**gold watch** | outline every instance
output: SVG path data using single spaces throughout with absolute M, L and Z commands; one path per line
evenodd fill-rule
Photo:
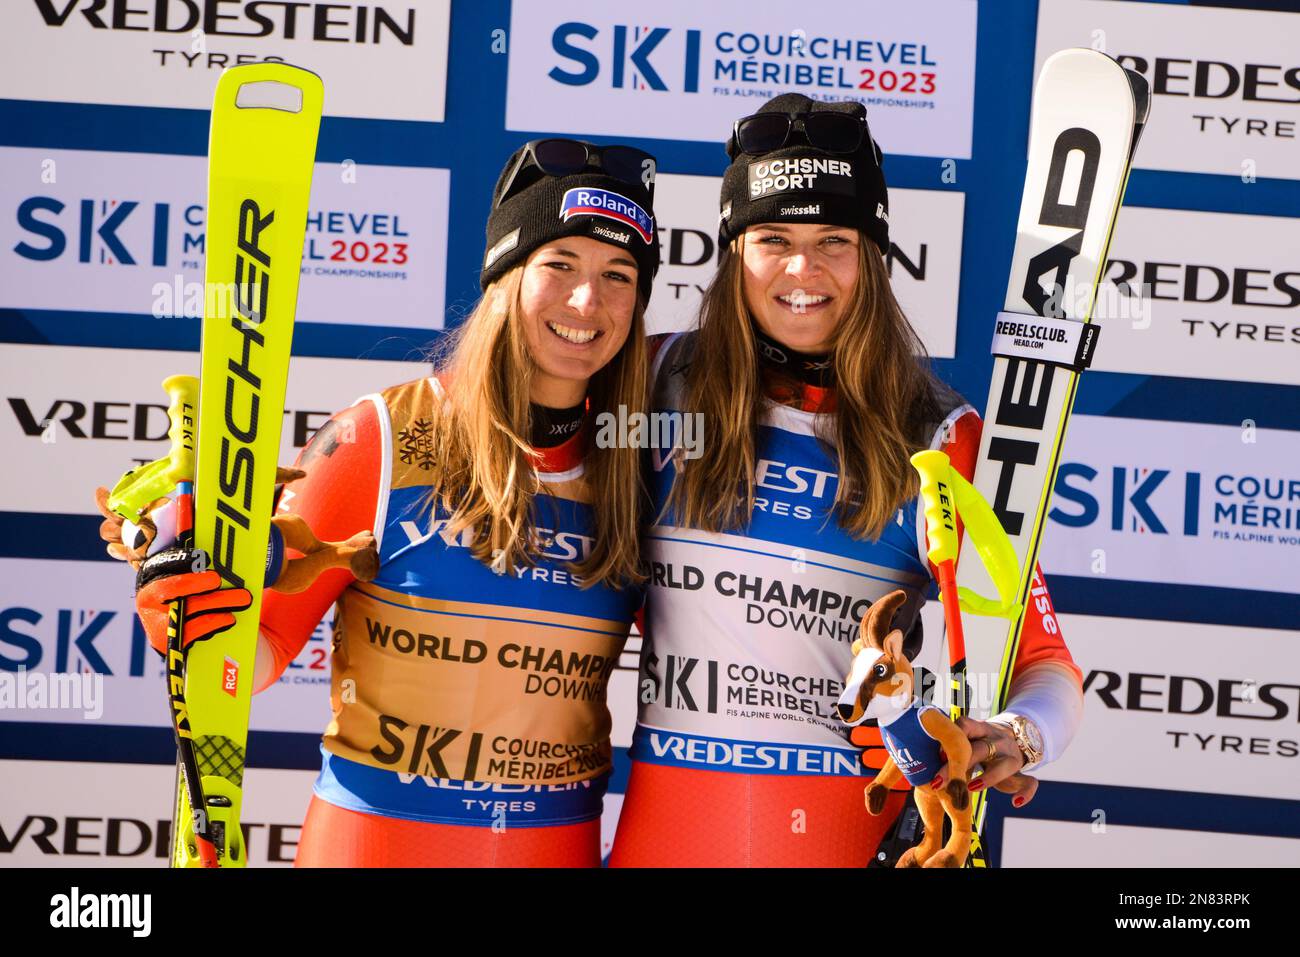
M 1005 712 L 989 722 L 1006 726 L 1011 732 L 1024 757 L 1024 764 L 1021 769 L 1023 773 L 1042 761 L 1044 752 L 1042 735 L 1037 726 L 1031 721 L 1021 715 Z

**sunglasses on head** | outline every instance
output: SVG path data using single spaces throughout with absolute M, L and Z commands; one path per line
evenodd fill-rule
M 653 198 L 656 161 L 652 155 L 636 148 L 622 145 L 598 146 L 574 140 L 552 138 L 528 142 L 510 175 L 497 206 L 544 175 L 559 177 L 573 175 L 587 171 L 599 171 L 618 181 L 647 189 Z
M 782 148 L 789 142 L 794 131 L 801 132 L 810 147 L 833 153 L 854 153 L 861 147 L 867 128 L 864 118 L 837 111 L 821 111 L 789 114 L 771 112 L 754 114 L 735 121 L 732 138 L 728 145 L 728 153 L 734 159 L 737 153 L 762 154 Z

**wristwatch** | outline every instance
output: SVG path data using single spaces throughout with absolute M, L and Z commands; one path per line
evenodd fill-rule
M 1044 754 L 1043 740 L 1041 732 L 1033 722 L 1022 716 L 1009 712 L 1005 712 L 994 719 L 990 719 L 990 723 L 1001 724 L 1009 729 L 1024 757 L 1022 772 L 1028 771 L 1034 766 L 1042 761 Z

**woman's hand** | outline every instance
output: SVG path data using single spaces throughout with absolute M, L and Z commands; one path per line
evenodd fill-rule
M 172 602 L 185 600 L 185 617 L 182 646 L 188 648 L 193 642 L 210 638 L 233 627 L 236 623 L 235 612 L 246 610 L 251 605 L 252 595 L 247 589 L 225 587 L 218 573 L 212 569 L 201 572 L 177 571 L 174 567 L 146 582 L 136 593 L 136 610 L 150 644 L 161 655 L 166 657 L 168 649 L 168 629 Z M 173 552 L 181 553 L 181 549 L 175 547 L 159 554 L 164 557 Z
M 1010 728 L 1003 724 L 981 721 L 963 716 L 958 719 L 957 726 L 970 739 L 972 771 L 978 766 L 983 766 L 983 774 L 970 780 L 970 790 L 974 792 L 992 787 L 1012 796 L 1013 807 L 1021 808 L 1031 801 L 1038 787 L 1038 779 L 1019 772 L 1024 763 L 1024 754 L 1018 746 Z M 945 762 L 929 786 L 937 790 L 947 783 L 949 776 L 949 765 Z

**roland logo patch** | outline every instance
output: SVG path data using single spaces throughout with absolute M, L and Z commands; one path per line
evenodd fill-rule
M 593 216 L 606 218 L 633 228 L 647 245 L 653 241 L 654 219 L 635 202 L 615 192 L 598 188 L 573 188 L 565 192 L 561 205 L 560 218 L 566 222 L 575 216 Z

